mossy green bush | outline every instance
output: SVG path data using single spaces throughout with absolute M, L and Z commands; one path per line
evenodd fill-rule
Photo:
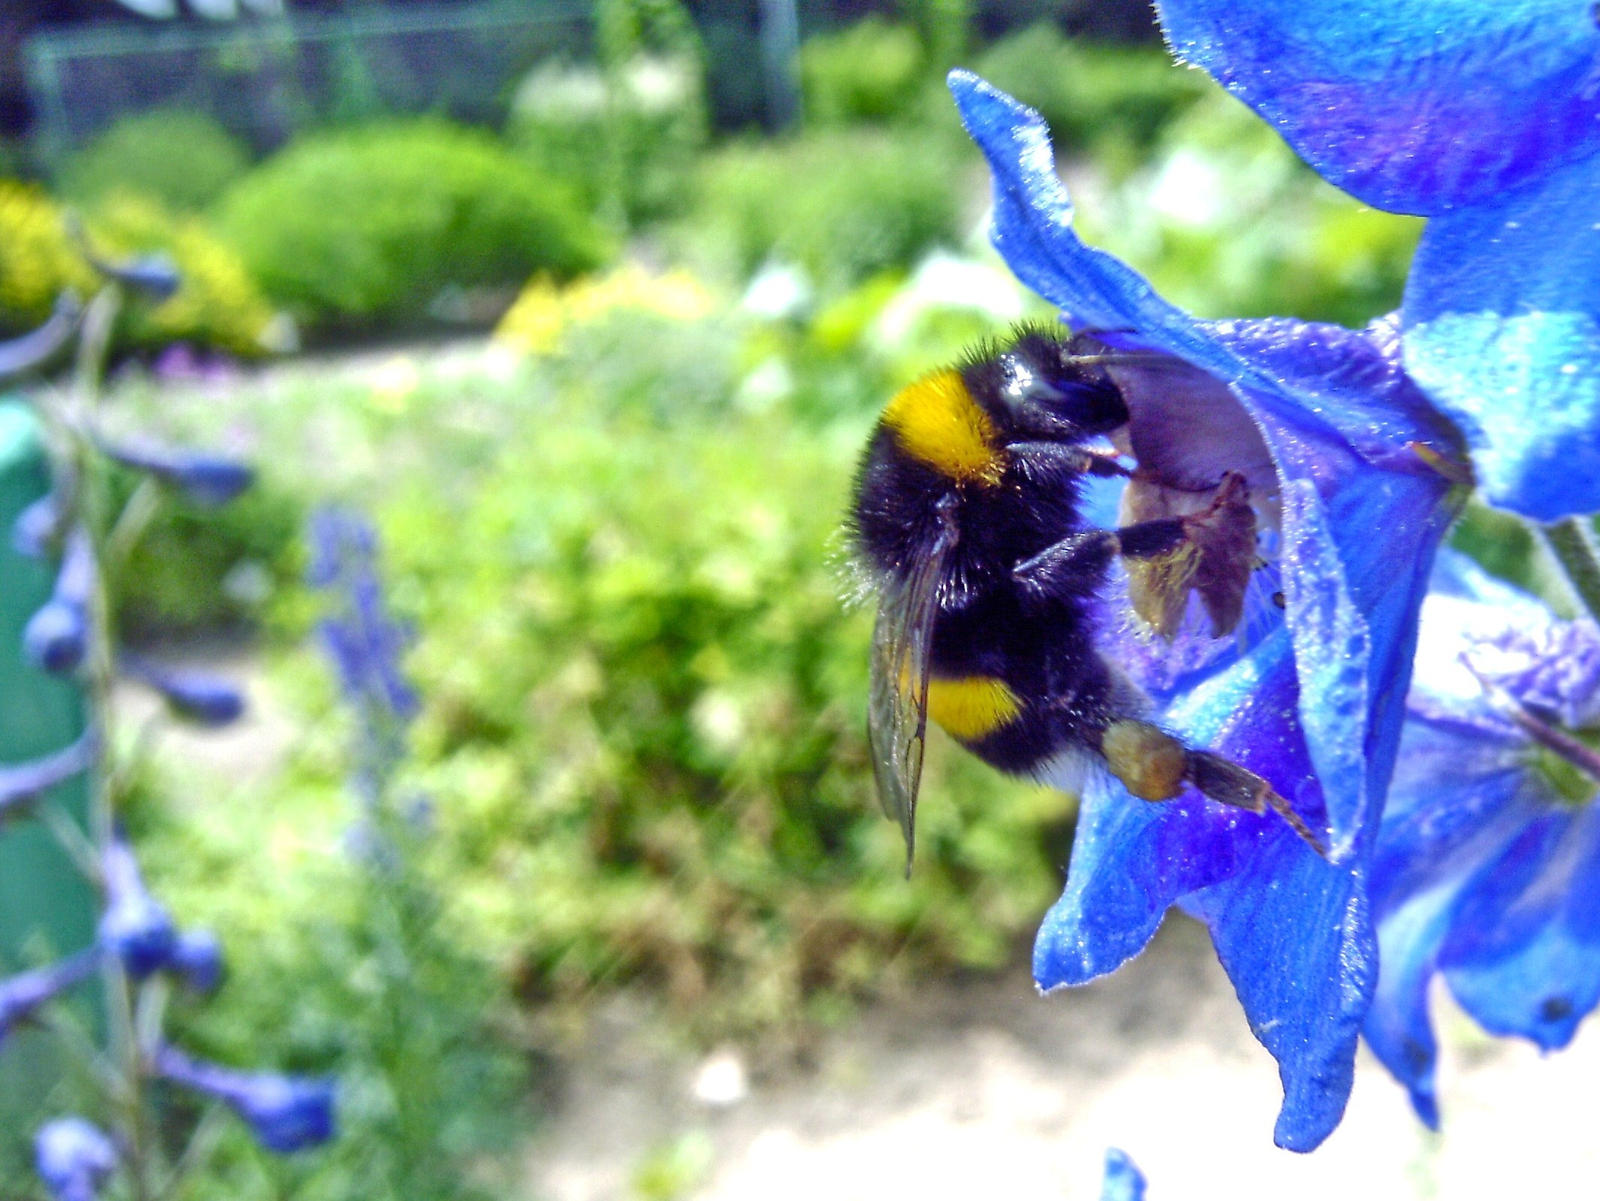
M 249 168 L 249 149 L 209 116 L 189 110 L 159 109 L 122 117 L 96 139 L 67 158 L 57 173 L 62 193 L 75 202 L 91 204 L 116 191 L 148 196 L 174 212 L 200 211 Z
M 515 288 L 537 271 L 565 279 L 604 262 L 611 248 L 570 186 L 521 160 L 489 136 L 430 119 L 311 135 L 293 144 L 237 182 L 213 209 L 219 227 L 272 300 L 287 307 L 314 334 L 369 332 L 421 324 L 447 288 Z
M 800 46 L 799 69 L 805 116 L 810 121 L 832 124 L 866 120 L 885 120 L 901 114 L 924 82 L 929 68 L 918 33 L 913 27 L 872 15 L 834 32 L 812 35 Z
M 905 268 L 934 246 L 958 242 L 968 179 L 976 186 L 979 161 L 974 152 L 958 157 L 946 141 L 897 135 L 889 130 L 855 129 L 817 130 L 784 143 L 730 145 L 709 158 L 701 174 L 699 204 L 688 226 L 689 239 L 703 258 L 722 261 L 723 268 L 742 276 L 770 257 L 799 264 L 825 289 L 843 289 L 885 268 Z

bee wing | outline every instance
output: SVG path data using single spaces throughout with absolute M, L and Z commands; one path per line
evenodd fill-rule
M 933 544 L 904 579 L 887 586 L 881 597 L 872 642 L 868 731 L 880 803 L 886 815 L 899 823 L 906 841 L 908 875 L 914 848 L 914 819 L 925 744 L 931 641 L 937 611 L 938 589 L 956 539 L 954 525 L 947 520 Z

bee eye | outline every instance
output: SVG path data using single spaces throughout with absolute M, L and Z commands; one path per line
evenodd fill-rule
M 1104 433 L 1129 421 L 1128 410 L 1116 385 L 1100 371 L 1091 372 L 1063 358 L 1052 356 L 1045 362 L 1016 352 L 1002 356 L 1002 380 L 1000 394 L 1015 416 L 1022 420 L 1043 421 L 1052 426 L 1069 426 L 1074 433 Z

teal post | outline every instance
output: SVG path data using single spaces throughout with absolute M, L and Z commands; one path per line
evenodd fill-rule
M 70 744 L 85 727 L 84 699 L 74 683 L 36 670 L 23 659 L 20 638 L 30 616 L 48 598 L 53 584 L 53 565 L 23 557 L 12 547 L 11 530 L 19 512 L 50 489 L 49 467 L 33 411 L 13 397 L 0 399 L 0 764 L 22 762 Z M 20 819 L 0 826 L 0 969 L 4 974 L 88 945 L 95 935 L 95 890 L 40 822 Z M 43 1116 L 51 1086 L 63 1076 L 54 1042 L 42 1033 L 24 1028 L 10 1032 L 0 1046 L 0 1173 L 12 1167 L 12 1156 L 26 1147 L 32 1126 Z M 79 776 L 55 789 L 55 799 L 86 828 L 88 805 L 88 781 Z

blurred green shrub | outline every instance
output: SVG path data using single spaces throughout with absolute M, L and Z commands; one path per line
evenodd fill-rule
M 124 631 L 139 638 L 201 632 L 258 620 L 273 591 L 294 584 L 299 565 L 299 536 L 309 501 L 286 488 L 270 474 L 236 500 L 220 508 L 204 508 L 168 492 L 118 574 L 119 622 Z M 125 470 L 114 477 L 113 486 L 120 500 L 143 478 Z
M 208 115 L 180 109 L 157 109 L 121 118 L 94 141 L 68 158 L 58 173 L 62 193 L 75 202 L 91 204 L 114 192 L 130 192 L 149 196 L 174 212 L 189 212 L 203 209 L 249 167 L 248 149 Z
M 707 159 L 701 176 L 699 203 L 684 232 L 700 257 L 743 277 L 769 257 L 802 265 L 825 290 L 839 290 L 887 268 L 904 268 L 933 247 L 959 240 L 965 172 L 979 170 L 979 157 L 970 150 L 959 156 L 942 140 L 924 141 L 884 130 L 838 129 L 811 132 L 786 143 L 730 145 Z
M 118 349 L 154 349 L 178 339 L 243 356 L 263 355 L 274 336 L 274 315 L 235 253 L 194 217 L 173 217 L 148 197 L 116 192 L 86 216 L 87 233 L 97 252 L 112 257 L 158 251 L 172 256 L 184 281 L 176 295 L 160 305 L 130 304 L 123 310 L 116 337 Z M 67 235 L 61 208 L 36 186 L 0 178 L 0 332 L 15 332 L 34 326 L 48 314 L 58 294 L 69 287 L 87 296 L 100 282 Z
M 318 333 L 366 332 L 423 323 L 431 305 L 446 288 L 514 287 L 538 271 L 563 279 L 603 263 L 611 248 L 570 186 L 521 161 L 490 137 L 432 119 L 307 136 L 242 178 L 222 197 L 214 212 L 219 226 L 269 296 Z
M 1063 154 L 1114 157 L 1119 164 L 1150 145 L 1168 122 L 1207 91 L 1208 83 L 1204 74 L 1177 66 L 1161 46 L 1131 46 L 1073 41 L 1045 21 L 1003 38 L 978 57 L 974 69 L 985 79 L 1042 112 Z
M 1061 816 L 1063 802 L 934 753 L 921 861 L 908 886 L 897 830 L 876 811 L 863 730 L 869 615 L 842 607 L 835 536 L 865 424 L 800 437 L 782 412 L 664 425 L 640 414 L 646 399 L 615 397 L 608 417 L 585 398 L 555 403 L 509 439 L 496 466 L 443 504 L 438 487 L 417 482 L 385 509 L 386 536 L 425 635 L 412 664 L 427 705 L 417 744 L 451 858 L 445 874 L 482 949 L 511 970 L 525 995 L 580 1002 L 597 987 L 647 980 L 676 1000 L 704 1031 L 792 1022 L 811 1000 L 834 998 L 941 965 L 998 965 L 1058 885 L 1039 827 Z M 941 766 L 957 771 L 964 787 L 953 791 Z
M 805 113 L 808 120 L 829 124 L 866 120 L 885 120 L 901 114 L 924 82 L 928 66 L 917 31 L 910 26 L 888 21 L 874 14 L 837 31 L 808 37 L 800 48 L 799 67 Z
M 591 209 L 611 213 L 630 225 L 682 211 L 687 202 L 693 165 L 708 136 L 701 63 L 688 55 L 635 54 L 611 70 L 554 59 L 539 65 L 525 77 L 513 100 L 506 128 L 508 142 L 542 169 L 579 186 Z

